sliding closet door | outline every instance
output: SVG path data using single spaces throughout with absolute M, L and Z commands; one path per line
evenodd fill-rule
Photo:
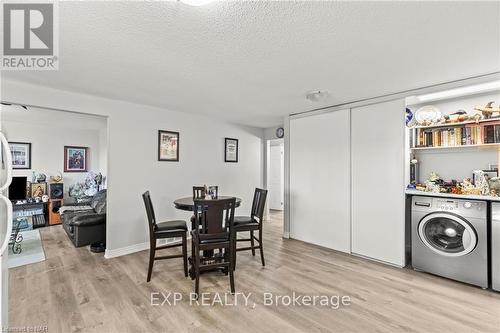
M 296 239 L 345 252 L 350 252 L 349 189 L 349 168 L 350 164 L 349 145 L 349 110 L 341 110 L 324 114 L 290 120 L 290 237 Z
M 404 123 L 405 109 L 404 99 L 351 109 L 352 198 L 352 252 L 361 255 L 400 266 L 404 266 L 404 232 L 405 220 L 404 179 L 405 161 L 404 156 L 405 146 L 405 127 Z

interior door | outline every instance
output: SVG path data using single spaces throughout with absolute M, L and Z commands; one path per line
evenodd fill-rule
M 290 158 L 290 209 L 290 237 L 344 252 L 350 252 L 350 183 L 349 179 L 350 169 L 349 138 L 349 110 L 340 110 L 319 115 L 311 116 L 290 120 L 289 140 Z
M 284 148 L 283 145 L 271 145 L 270 148 L 269 183 L 269 195 L 268 193 L 269 201 L 269 208 L 275 210 L 283 210 L 284 200 L 284 160 L 283 156 L 284 152 Z
M 352 190 L 352 252 L 361 255 L 403 267 L 405 264 L 404 248 L 405 242 L 404 226 L 405 221 L 405 103 L 403 99 L 351 109 Z

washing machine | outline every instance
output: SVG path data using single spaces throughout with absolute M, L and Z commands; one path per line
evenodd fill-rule
M 412 265 L 414 269 L 445 277 L 486 288 L 488 287 L 487 220 L 487 203 L 483 201 L 438 197 L 413 196 L 412 201 L 411 233 Z

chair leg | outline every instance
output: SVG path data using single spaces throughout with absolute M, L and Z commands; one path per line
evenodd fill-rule
M 231 293 L 233 294 L 235 293 L 234 276 L 234 271 L 230 269 L 229 271 L 230 283 Z
M 151 278 L 154 261 L 156 248 L 156 240 L 155 238 L 152 242 L 151 240 L 150 249 L 150 253 L 149 264 L 148 269 L 147 282 L 150 282 Z
M 199 272 L 200 264 L 200 257 L 198 249 L 196 249 L 194 256 L 195 257 L 194 261 L 195 265 L 194 270 L 195 268 L 195 293 L 198 297 L 199 293 L 199 286 L 200 270 Z
M 265 266 L 265 263 L 263 249 L 263 244 L 262 229 L 260 229 L 259 232 L 259 247 L 261 258 L 262 266 Z
M 236 240 L 237 236 L 237 233 L 234 233 L 234 235 L 232 238 L 232 249 L 230 250 L 232 258 L 231 263 L 231 270 L 234 271 L 236 266 L 236 252 L 237 244 Z
M 186 234 L 184 234 L 182 238 L 182 249 L 183 257 L 184 271 L 185 277 L 188 277 L 188 272 L 187 253 L 187 241 Z
M 252 229 L 250 232 L 251 246 L 252 256 L 255 256 L 255 252 L 254 245 L 255 247 L 254 238 L 254 232 Z

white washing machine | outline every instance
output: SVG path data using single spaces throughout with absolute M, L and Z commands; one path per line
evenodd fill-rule
M 413 196 L 412 201 L 411 233 L 412 249 L 412 265 L 415 269 L 486 288 L 488 287 L 487 222 L 487 203 L 483 201 L 467 200 L 451 198 Z

